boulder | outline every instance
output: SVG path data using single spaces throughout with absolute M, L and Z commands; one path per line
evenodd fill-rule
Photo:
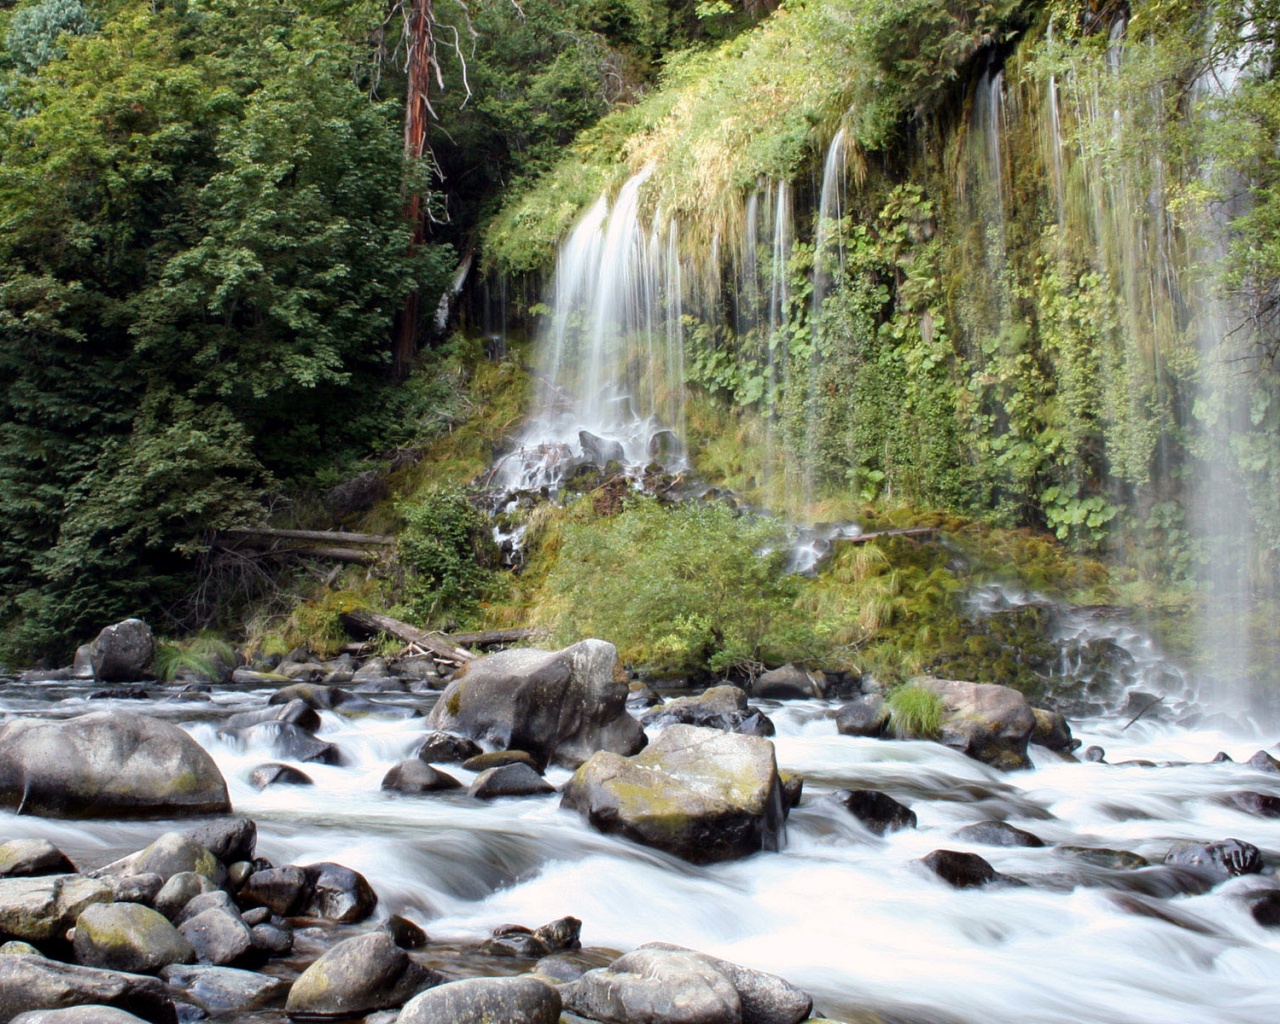
M 959 888 L 979 887 L 999 880 L 1000 876 L 989 862 L 976 854 L 946 850 L 936 850 L 927 855 L 921 861 L 927 868 L 952 887 Z
M 384 926 L 398 947 L 408 950 L 420 949 L 427 946 L 429 942 L 429 937 L 423 928 L 414 922 L 396 913 L 388 919 Z
M 765 672 L 754 681 L 751 688 L 752 697 L 780 700 L 822 697 L 825 689 L 820 679 L 791 664 L 787 664 L 782 667 Z
M 280 868 L 270 868 L 252 873 L 237 894 L 241 905 L 247 907 L 265 907 L 273 913 L 283 916 L 290 916 L 308 896 L 308 874 L 300 867 L 288 866 Z
M 442 763 L 460 763 L 483 753 L 482 748 L 472 740 L 455 734 L 437 731 L 429 734 L 416 752 L 415 757 L 427 764 Z
M 103 878 L 111 887 L 115 902 L 128 902 L 141 903 L 154 908 L 159 895 L 167 883 L 156 873 L 112 875 Z
M 73 944 L 76 961 L 85 966 L 132 973 L 153 973 L 170 964 L 190 962 L 196 957 L 192 946 L 163 915 L 140 904 L 128 903 L 93 904 L 80 914 L 76 922 Z
M 771 741 L 685 725 L 672 725 L 641 755 L 629 759 L 606 751 L 597 754 L 581 767 L 563 788 L 562 806 L 582 812 L 595 827 L 666 851 L 698 864 L 737 858 L 762 849 L 777 850 L 782 846 L 786 807 Z
M 1081 741 L 1074 739 L 1066 718 L 1061 713 L 1032 707 L 1035 723 L 1030 742 L 1056 752 L 1072 752 L 1081 745 Z
M 551 951 L 547 945 L 525 927 L 499 929 L 494 935 L 481 944 L 481 951 L 489 955 L 531 959 L 539 959 L 548 955 Z
M 344 764 L 343 754 L 335 744 L 321 740 L 297 725 L 288 722 L 268 721 L 236 730 L 226 730 L 219 735 L 237 740 L 244 747 L 266 747 L 283 760 L 332 765 Z
M 113 902 L 113 888 L 104 881 L 69 874 L 0 880 L 0 934 L 38 944 L 61 938 L 86 908 L 94 904 Z
M 256 850 L 257 826 L 253 820 L 245 817 L 231 817 L 218 819 L 185 831 L 183 835 L 194 843 L 207 849 L 225 864 L 229 865 L 238 861 L 251 860 Z
M 194 873 L 209 879 L 215 886 L 223 884 L 226 877 L 226 868 L 212 852 L 183 833 L 169 832 L 163 834 L 141 851 L 108 865 L 100 871 L 104 874 L 125 874 L 154 873 L 167 880 L 180 873 Z
M 227 910 L 241 918 L 239 909 L 233 898 L 226 891 L 218 889 L 198 895 L 189 900 L 171 920 L 179 929 L 186 922 L 206 911 L 215 908 Z M 256 908 L 254 912 L 266 914 L 269 920 L 269 912 L 262 908 Z
M 138 619 L 132 618 L 104 628 L 90 644 L 89 656 L 95 680 L 106 682 L 132 682 L 147 678 L 146 673 L 154 654 L 155 644 L 151 629 L 146 623 Z
M 102 1005 L 126 1011 L 154 1024 L 177 1024 L 177 1014 L 165 985 L 155 978 L 65 964 L 38 956 L 14 954 L 0 957 L 0 1020 L 7 1021 L 23 1012 L 66 1008 L 84 1005 Z
M 869 694 L 857 698 L 839 707 L 834 714 L 838 732 L 842 735 L 875 738 L 883 736 L 887 731 L 891 715 L 891 710 L 883 697 L 878 694 Z
M 161 975 L 170 988 L 195 1005 L 212 1014 L 221 1014 L 256 1010 L 283 999 L 289 987 L 289 983 L 281 979 L 242 969 L 201 965 L 197 966 L 175 965 L 162 970 Z
M 642 950 L 654 949 L 688 953 L 699 957 L 727 977 L 739 995 L 743 1024 L 795 1024 L 808 1019 L 813 1007 L 812 997 L 778 976 L 671 944 L 655 942 L 641 946 Z
M 566 916 L 543 925 L 534 930 L 533 935 L 551 950 L 571 950 L 580 948 L 581 920 L 571 916 Z
M 1020 847 L 1039 848 L 1045 845 L 1042 839 L 1032 833 L 1001 821 L 987 820 L 963 827 L 955 833 L 955 837 L 964 841 L 982 845 L 1006 847 Z
M 1246 901 L 1251 915 L 1258 924 L 1264 927 L 1272 928 L 1280 926 L 1280 890 L 1271 890 L 1265 892 L 1248 894 Z
M 559 991 L 565 1009 L 577 1015 L 608 1024 L 742 1024 L 742 1000 L 730 979 L 705 958 L 695 953 L 662 949 L 644 948 L 625 955 L 606 967 L 586 972 L 576 981 L 562 985 Z
M 20 813 L 69 818 L 86 817 L 185 816 L 228 813 L 230 807 L 225 781 L 210 755 L 183 730 L 171 723 L 132 712 L 93 712 L 69 720 L 13 719 L 0 730 L 0 806 L 17 807 Z
M 1210 880 L 1219 881 L 1232 877 L 1260 872 L 1262 868 L 1261 855 L 1257 847 L 1249 843 L 1230 838 L 1220 841 L 1208 843 L 1192 841 L 1181 841 L 1174 844 L 1168 852 L 1164 860 L 1165 864 L 1192 870 Z
M 1111 870 L 1135 870 L 1149 866 L 1149 861 L 1140 855 L 1129 851 L 1098 847 L 1087 847 L 1067 845 L 1055 847 L 1055 853 L 1095 866 Z
M 647 727 L 664 728 L 672 724 L 684 724 L 760 736 L 772 736 L 775 730 L 773 724 L 764 714 L 749 707 L 746 692 L 732 685 L 720 685 L 708 689 L 700 695 L 672 699 L 649 710 L 641 718 L 641 723 Z
M 256 766 L 249 775 L 249 783 L 260 790 L 272 785 L 284 785 L 307 786 L 314 785 L 314 781 L 305 773 L 294 767 L 276 762 Z
M 298 914 L 343 923 L 354 923 L 364 920 L 372 914 L 377 904 L 377 895 L 362 874 L 336 863 L 322 862 L 304 867 L 307 882 L 306 895 Z
M 264 708 L 236 714 L 230 717 L 219 731 L 220 734 L 233 734 L 238 730 L 270 722 L 280 722 L 294 725 L 313 735 L 321 728 L 321 721 L 318 711 L 304 700 L 295 699 L 282 704 L 269 704 Z
M 401 762 L 390 769 L 383 778 L 381 784 L 381 790 L 411 794 L 415 794 L 460 788 L 462 784 L 455 777 L 436 769 L 422 761 L 415 758 Z
M 474 978 L 438 985 L 418 995 L 405 1005 L 397 1020 L 398 1024 L 528 1024 L 559 1024 L 562 1003 L 559 993 L 554 986 L 529 976 Z
M 1237 791 L 1227 795 L 1226 802 L 1244 812 L 1262 817 L 1280 817 L 1280 797 L 1253 791 Z
M 283 956 L 289 953 L 292 949 L 294 939 L 292 930 L 283 924 L 273 924 L 268 922 L 254 925 L 250 928 L 253 947 L 258 952 L 267 956 Z
M 915 812 L 886 794 L 873 790 L 839 790 L 832 794 L 833 798 L 852 814 L 859 819 L 866 828 L 877 835 L 884 836 L 888 832 L 917 827 L 917 817 Z
M 489 769 L 520 763 L 526 765 L 536 771 L 540 775 L 544 773 L 535 759 L 525 751 L 519 750 L 504 750 L 478 754 L 466 759 L 461 766 L 464 770 L 480 773 Z
M 235 911 L 222 907 L 213 906 L 198 913 L 179 925 L 179 932 L 188 941 L 195 952 L 195 957 L 200 963 L 218 966 L 227 966 L 243 958 L 253 947 L 250 929 Z
M 621 442 L 600 437 L 586 430 L 580 430 L 578 437 L 583 454 L 587 461 L 601 468 L 607 467 L 610 462 L 624 463 L 626 459 L 624 447 Z
M 22 839 L 8 841 L 0 845 L 0 878 L 29 877 L 43 875 L 76 873 L 76 866 L 56 847 L 44 839 Z
M 292 1016 L 356 1016 L 377 1010 L 398 1007 L 422 990 L 439 984 L 444 980 L 441 975 L 416 963 L 393 940 L 387 932 L 379 931 L 350 938 L 335 945 L 309 966 L 293 983 L 286 1004 L 286 1012 Z
M 144 1024 L 141 1018 L 127 1012 L 107 1006 L 97 1004 L 50 1010 L 36 1010 L 25 1012 L 12 1019 L 11 1024 Z
M 927 678 L 918 681 L 918 685 L 940 697 L 945 708 L 939 734 L 939 741 L 973 758 L 1003 770 L 1031 768 L 1027 747 L 1036 725 L 1035 715 L 1023 695 L 1009 686 Z
M 206 876 L 195 872 L 183 871 L 173 875 L 164 883 L 155 897 L 153 904 L 156 910 L 171 920 L 175 920 L 191 901 L 203 895 L 219 891 L 217 885 Z
M 1265 751 L 1259 750 L 1252 755 L 1246 763 L 1250 768 L 1270 774 L 1280 774 L 1280 761 Z
M 553 793 L 555 789 L 532 767 L 524 763 L 517 762 L 487 769 L 481 772 L 468 787 L 468 794 L 473 798 L 486 800 L 500 797 L 542 795 Z
M 629 756 L 645 746 L 643 728 L 626 712 L 627 684 L 614 645 L 600 640 L 585 640 L 555 653 L 527 648 L 503 651 L 470 661 L 450 684 L 431 712 L 430 723 L 436 729 L 457 733 L 499 749 L 527 750 L 542 765 L 552 762 L 574 769 L 599 750 Z
M 80 680 L 94 679 L 92 660 L 92 644 L 83 644 L 77 647 L 73 660 L 73 663 L 68 673 L 70 678 Z

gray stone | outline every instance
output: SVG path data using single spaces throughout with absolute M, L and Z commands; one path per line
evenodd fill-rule
M 939 741 L 975 759 L 1003 770 L 1023 769 L 1032 766 L 1027 754 L 1027 747 L 1036 725 L 1035 715 L 1023 695 L 1010 687 L 961 681 L 926 678 L 917 681 L 917 685 L 940 696 L 945 710 L 939 734 Z
M 227 966 L 239 960 L 253 947 L 251 931 L 237 913 L 224 907 L 211 907 L 188 919 L 179 926 L 179 932 L 192 945 L 198 962 L 220 966 Z
M 813 999 L 808 994 L 777 975 L 747 967 L 668 943 L 648 943 L 640 949 L 657 949 L 689 953 L 698 956 L 724 975 L 734 986 L 741 1002 L 742 1024 L 796 1024 L 809 1018 L 813 1008 Z
M 461 765 L 464 770 L 480 773 L 489 769 L 518 763 L 527 765 L 540 775 L 544 773 L 533 756 L 523 750 L 501 750 L 503 751 L 483 752 L 466 759 Z
M 44 956 L 37 948 L 26 942 L 15 940 L 10 940 L 0 945 L 0 955 L 26 954 L 40 956 Z
M 186 922 L 198 915 L 210 909 L 221 909 L 226 910 L 240 917 L 240 912 L 235 902 L 225 890 L 215 890 L 195 896 L 184 905 L 176 916 L 172 918 L 174 925 L 180 928 Z
M 222 884 L 226 877 L 226 868 L 211 851 L 180 832 L 167 832 L 141 851 L 108 865 L 99 872 L 103 874 L 154 873 L 167 881 L 179 873 L 193 873 L 205 877 L 216 886 Z
M 1191 841 L 1181 841 L 1174 844 L 1165 857 L 1164 864 L 1187 868 L 1217 882 L 1232 877 L 1260 872 L 1262 867 L 1260 852 L 1255 845 L 1235 839 L 1226 839 L 1221 841 L 1206 843 Z
M 563 788 L 562 806 L 577 810 L 601 831 L 617 833 L 700 864 L 744 856 L 761 849 L 778 850 L 782 843 L 786 810 L 772 742 L 764 739 L 681 725 L 669 726 L 650 747 L 637 757 L 627 758 L 608 752 L 598 753 L 582 766 Z
M 83 644 L 78 646 L 74 656 L 73 663 L 69 671 L 69 677 L 73 679 L 84 680 L 94 679 L 92 660 L 92 644 Z
M 65 964 L 39 957 L 18 954 L 0 957 L 0 1021 L 8 1020 L 24 1012 L 66 1008 L 84 1005 L 103 1005 L 126 1011 L 154 1024 L 178 1024 L 175 1009 L 165 985 L 155 978 Z
M 803 699 L 824 696 L 824 689 L 818 678 L 790 663 L 781 667 L 764 673 L 755 680 L 751 689 L 752 695 L 759 698 L 774 699 Z
M 363 875 L 345 866 L 329 862 L 322 862 L 304 867 L 307 880 L 307 897 L 300 912 L 304 915 L 344 923 L 356 923 L 369 917 L 376 907 L 378 899 L 375 892 Z
M 873 790 L 839 790 L 831 794 L 833 798 L 858 819 L 868 830 L 882 837 L 889 832 L 909 828 L 916 828 L 917 816 L 912 810 L 886 794 Z
M 314 785 L 313 780 L 305 773 L 298 769 L 291 766 L 279 763 L 268 763 L 254 768 L 250 774 L 249 783 L 258 789 L 264 789 L 271 785 L 290 785 L 307 786 Z
M 1060 713 L 1037 708 L 1031 708 L 1036 722 L 1030 742 L 1057 752 L 1072 752 L 1080 746 L 1080 741 L 1073 738 L 1069 724 L 1064 716 Z
M 38 944 L 61 938 L 86 908 L 93 904 L 112 902 L 113 890 L 106 882 L 79 875 L 58 875 L 0 880 L 0 932 L 18 939 Z
M 257 827 L 254 821 L 246 817 L 231 817 L 218 819 L 185 831 L 183 835 L 195 843 L 206 848 L 225 864 L 229 865 L 235 862 L 252 859 L 256 850 Z
M 523 649 L 504 651 L 470 661 L 450 684 L 431 712 L 430 723 L 436 729 L 457 733 L 499 749 L 527 750 L 541 764 L 552 762 L 574 769 L 594 753 L 601 750 L 628 755 L 640 750 L 646 742 L 642 728 L 626 711 L 627 685 L 614 645 L 600 640 L 586 640 L 557 652 Z
M 963 827 L 955 833 L 955 837 L 964 841 L 988 846 L 1040 848 L 1044 846 L 1044 841 L 1032 833 L 1001 821 L 989 820 Z
M 381 783 L 381 790 L 411 794 L 415 794 L 460 788 L 462 784 L 454 777 L 436 769 L 415 757 L 393 766 L 386 774 Z
M 288 677 L 274 672 L 261 671 L 243 667 L 234 669 L 232 676 L 232 682 L 239 684 L 261 687 L 287 685 L 290 681 Z
M 61 850 L 44 839 L 19 839 L 0 844 L 0 878 L 37 876 L 42 875 L 76 873 L 77 869 Z
M 261 1009 L 284 998 L 290 985 L 287 981 L 259 973 L 235 968 L 200 965 L 175 965 L 163 969 L 161 976 L 171 988 L 195 1005 L 213 1014 Z
M 574 950 L 580 948 L 580 937 L 582 921 L 572 916 L 566 916 L 540 926 L 532 933 L 551 950 Z
M 143 621 L 131 618 L 103 629 L 90 645 L 89 657 L 95 679 L 104 682 L 132 682 L 147 678 L 146 672 L 154 654 L 154 639 L 150 627 Z
M 291 951 L 294 940 L 292 930 L 286 927 L 269 923 L 262 923 L 251 926 L 251 938 L 254 949 L 269 956 L 282 956 Z
M 508 796 L 546 795 L 556 791 L 533 767 L 518 762 L 487 769 L 475 778 L 468 789 L 468 794 L 474 798 L 485 800 Z
M 154 900 L 154 906 L 156 910 L 171 920 L 176 919 L 189 902 L 202 895 L 219 891 L 215 883 L 206 876 L 185 870 L 174 875 L 165 882 Z
M 414 756 L 427 764 L 442 763 L 456 763 L 463 762 L 483 752 L 481 747 L 471 739 L 446 732 L 436 732 L 429 733 Z
M 346 1015 L 355 1016 L 377 1010 L 400 1006 L 423 989 L 439 984 L 444 980 L 439 974 L 418 964 L 396 945 L 389 933 L 378 931 L 348 939 L 331 948 L 305 970 L 291 986 L 285 1010 L 291 1015 Z
M 246 747 L 266 747 L 283 760 L 332 765 L 342 765 L 345 759 L 337 745 L 319 739 L 301 727 L 288 722 L 268 721 L 223 733 L 230 738 L 234 738 Z
M 13 719 L 0 730 L 0 806 L 18 807 L 21 813 L 53 817 L 183 816 L 226 813 L 230 808 L 226 785 L 213 759 L 185 731 L 173 724 L 134 712 L 93 712 L 69 720 Z
M 85 909 L 76 921 L 73 945 L 77 962 L 85 966 L 134 973 L 153 973 L 170 964 L 190 962 L 195 957 L 191 945 L 162 914 L 139 904 L 125 903 L 95 904 Z
M 144 1024 L 141 1018 L 121 1010 L 98 1004 L 51 1010 L 37 1010 L 25 1012 L 14 1018 L 9 1024 Z
M 166 883 L 158 874 L 151 873 L 104 876 L 103 880 L 111 886 L 115 902 L 132 902 L 154 907 Z
M 650 948 L 635 951 L 620 958 L 607 967 L 587 972 L 579 980 L 561 986 L 560 993 L 564 1008 L 575 1014 L 608 1024 L 742 1024 L 742 1000 L 731 981 L 705 958 L 695 953 Z
M 406 1004 L 398 1019 L 398 1024 L 544 1024 L 556 1024 L 560 1020 L 561 1002 L 559 993 L 552 985 L 528 976 L 475 978 L 453 982 L 428 989 Z
M 619 441 L 606 439 L 585 430 L 580 430 L 578 436 L 580 445 L 587 461 L 601 468 L 607 467 L 610 462 L 624 463 L 626 458 L 623 445 Z
M 945 850 L 935 850 L 920 861 L 931 871 L 948 884 L 956 888 L 965 888 L 978 887 L 997 881 L 1000 876 L 986 860 L 975 854 L 965 852 Z
M 709 688 L 700 695 L 675 698 L 652 708 L 641 717 L 641 723 L 647 727 L 663 728 L 672 724 L 684 724 L 751 735 L 770 736 L 774 734 L 773 724 L 763 713 L 750 709 L 745 691 L 732 685 L 721 685 Z
M 304 869 L 293 866 L 258 871 L 251 874 L 237 894 L 241 906 L 252 907 L 262 906 L 281 916 L 289 916 L 304 902 L 308 893 L 308 878 Z
M 883 736 L 888 728 L 892 712 L 882 695 L 876 694 L 868 694 L 857 698 L 836 709 L 835 718 L 838 732 L 842 735 L 875 738 Z
M 265 723 L 278 722 L 294 725 L 309 733 L 316 733 L 322 724 L 318 711 L 304 700 L 294 699 L 283 704 L 271 705 L 256 710 L 239 713 L 230 717 L 219 731 L 219 734 L 235 735 L 238 731 Z

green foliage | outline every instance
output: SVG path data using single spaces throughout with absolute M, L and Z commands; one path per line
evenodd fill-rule
M 234 647 L 221 638 L 207 634 L 195 637 L 186 642 L 162 643 L 157 644 L 154 657 L 154 670 L 158 679 L 171 683 L 181 675 L 187 674 L 212 681 L 220 680 L 238 664 L 238 657 Z
M 939 733 L 944 713 L 944 707 L 941 698 L 936 694 L 917 685 L 903 685 L 891 691 L 886 700 L 890 710 L 889 728 L 897 738 L 912 739 L 935 739 Z
M 556 562 L 547 579 L 543 620 L 553 628 L 557 641 L 568 643 L 591 635 L 615 642 L 623 659 L 667 678 L 758 669 L 762 665 L 814 658 L 823 650 L 796 605 L 802 581 L 782 572 L 785 556 L 779 523 L 741 517 L 723 505 L 668 507 L 642 499 L 611 518 L 568 523 L 563 529 Z
M 472 610 L 495 583 L 496 554 L 487 518 L 473 506 L 460 489 L 420 492 L 412 502 L 403 503 L 398 507 L 405 523 L 397 539 L 397 558 L 406 575 L 403 601 L 420 620 L 439 625 L 450 622 Z
M 62 35 L 89 35 L 98 28 L 98 21 L 79 0 L 41 0 L 41 2 L 23 6 L 12 16 L 5 38 L 5 47 L 9 61 L 21 74 L 31 74 L 44 65 L 65 55 L 65 48 L 60 39 Z

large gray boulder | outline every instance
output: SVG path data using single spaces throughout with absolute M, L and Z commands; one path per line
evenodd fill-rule
M 531 649 L 508 650 L 468 662 L 461 674 L 452 681 L 435 706 L 429 720 L 433 728 L 465 736 L 500 749 L 513 748 L 529 752 L 543 765 L 552 762 L 574 769 L 598 750 L 629 756 L 644 747 L 644 730 L 626 713 L 627 684 L 613 644 L 591 638 L 556 652 Z
M 608 1024 L 742 1024 L 742 1002 L 730 979 L 702 956 L 685 951 L 641 949 L 621 957 L 607 967 L 589 971 L 576 981 L 561 986 L 560 993 L 564 1008 L 577 1015 Z
M 73 944 L 76 959 L 81 965 L 133 973 L 153 973 L 170 964 L 191 962 L 196 957 L 192 946 L 165 917 L 156 911 L 137 903 L 111 903 L 90 905 L 77 919 Z
M 63 818 L 181 816 L 223 813 L 231 810 L 225 781 L 210 755 L 179 726 L 140 714 L 118 711 L 89 713 L 69 720 L 13 719 L 0 730 L 0 806 L 14 807 L 20 813 Z
M 135 618 L 131 618 L 103 629 L 90 645 L 89 656 L 94 678 L 103 682 L 132 682 L 147 678 L 146 672 L 153 658 L 155 645 L 151 629 L 145 622 Z
M 86 908 L 93 904 L 112 902 L 114 894 L 111 886 L 103 881 L 74 874 L 0 880 L 0 935 L 38 944 L 61 938 Z
M 656 949 L 687 953 L 699 957 L 728 978 L 738 993 L 741 1003 L 743 1024 L 793 1024 L 808 1019 L 813 1007 L 812 996 L 777 975 L 747 967 L 673 944 L 654 942 L 641 947 L 642 950 Z
M 406 1004 L 397 1019 L 397 1024 L 484 1024 L 559 1024 L 562 1004 L 558 991 L 551 985 L 528 976 L 467 979 L 428 989 Z
M 85 1005 L 103 1005 L 123 1010 L 153 1024 L 177 1024 L 176 1011 L 165 985 L 156 978 L 66 964 L 29 954 L 0 955 L 0 1021 L 6 1021 L 28 1011 L 60 1009 Z
M 397 946 L 389 932 L 380 931 L 353 937 L 337 944 L 310 965 L 293 983 L 286 1004 L 286 1012 L 292 1016 L 356 1016 L 382 1009 L 398 1007 L 422 990 L 441 983 L 444 979 L 439 974 L 414 962 L 404 950 Z
M 1034 712 L 1023 695 L 1010 687 L 962 681 L 925 678 L 917 681 L 917 685 L 937 695 L 943 703 L 944 711 L 938 741 L 978 760 L 1004 771 L 1032 767 L 1026 749 L 1037 724 Z
M 738 858 L 762 849 L 775 850 L 781 848 L 786 809 L 772 742 L 765 739 L 684 725 L 668 727 L 643 753 L 630 759 L 608 752 L 597 753 L 577 771 L 562 790 L 562 806 L 582 812 L 595 827 L 666 851 L 698 864 Z

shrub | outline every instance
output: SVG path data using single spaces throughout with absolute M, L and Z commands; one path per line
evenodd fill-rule
M 165 682 L 172 682 L 184 671 L 215 681 L 220 679 L 238 664 L 237 653 L 232 645 L 218 637 L 206 635 L 196 637 L 186 642 L 162 643 L 157 645 L 154 657 L 154 668 L 157 678 Z
M 490 524 L 458 488 L 426 491 L 415 502 L 400 504 L 399 509 L 404 518 L 404 527 L 398 537 L 397 555 L 405 574 L 403 601 L 422 620 L 441 625 L 449 618 L 472 610 L 496 581 L 496 551 L 490 532 Z

